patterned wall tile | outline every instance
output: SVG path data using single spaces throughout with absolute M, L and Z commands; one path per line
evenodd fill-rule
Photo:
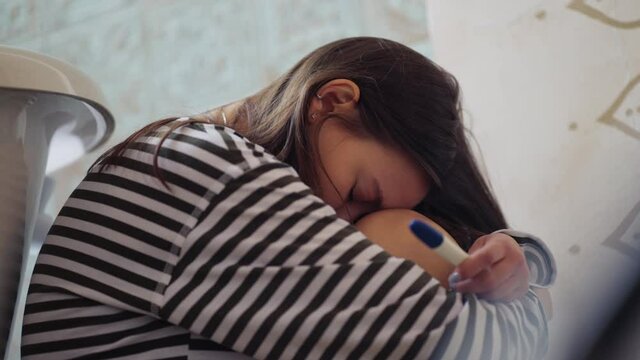
M 277 73 L 282 73 L 292 66 L 302 57 L 314 49 L 326 43 L 340 38 L 357 35 L 361 35 L 361 20 L 357 1 L 331 0 L 320 2 L 309 0 L 298 1 L 294 0 L 278 0 L 274 1 L 264 1 L 266 45 L 265 54 L 268 60 L 271 71 Z
M 632 0 L 623 1 L 613 0 L 572 0 L 568 7 L 604 24 L 617 28 L 624 29 L 631 29 L 640 28 L 640 12 L 636 2 Z
M 368 34 L 378 34 L 382 36 L 400 37 L 404 38 L 407 44 L 422 42 L 426 40 L 427 34 L 426 11 L 424 11 L 424 1 L 418 0 L 388 0 L 380 2 L 380 6 L 371 7 L 367 1 L 362 1 L 361 5 L 361 9 L 364 15 L 364 26 Z
M 32 0 L 36 6 L 38 16 L 38 20 L 42 27 L 42 30 L 46 33 L 68 28 L 78 24 L 87 22 L 90 23 L 113 12 L 130 6 L 131 3 L 124 0 L 110 0 L 106 1 L 84 0 L 57 0 L 53 1 L 47 0 Z
M 25 39 L 35 36 L 39 31 L 39 26 L 35 19 L 36 6 L 31 0 L 4 0 L 0 2 L 0 44 L 18 44 Z
M 598 120 L 610 125 L 628 135 L 640 141 L 640 75 L 638 75 L 628 83 L 620 93 L 606 112 Z
M 603 243 L 603 245 L 617 250 L 622 254 L 629 257 L 633 260 L 640 259 L 640 202 L 638 202 L 622 220 L 616 228 L 607 238 Z
M 252 76 L 261 66 L 254 47 L 257 30 L 251 24 L 256 15 L 251 7 L 246 6 L 244 2 L 224 2 L 213 4 L 208 1 L 190 2 L 188 8 L 179 3 L 157 9 L 145 8 L 144 24 L 147 49 L 149 80 L 155 89 L 163 89 L 155 93 L 154 111 L 164 114 L 174 111 L 182 113 L 191 113 L 205 110 L 216 105 L 242 97 L 257 88 Z

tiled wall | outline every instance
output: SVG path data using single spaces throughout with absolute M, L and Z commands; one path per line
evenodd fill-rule
M 258 90 L 308 52 L 322 44 L 342 37 L 364 35 L 387 37 L 404 43 L 426 54 L 430 54 L 424 0 L 327 0 L 323 1 L 307 0 L 153 0 L 0 0 L 0 44 L 15 46 L 44 53 L 70 62 L 91 76 L 102 88 L 109 108 L 116 117 L 116 131 L 110 141 L 83 161 L 52 174 L 57 184 L 47 212 L 55 213 L 98 154 L 144 124 L 160 117 L 196 113 L 248 95 Z
M 558 279 L 551 291 L 555 312 L 549 324 L 551 337 L 548 359 L 581 359 L 590 349 L 602 328 L 636 280 L 640 282 L 640 0 L 527 0 L 451 1 L 429 0 L 431 38 L 436 60 L 457 76 L 465 95 L 465 110 L 474 123 L 472 130 L 481 145 L 493 186 L 510 223 L 516 229 L 532 232 L 544 239 L 555 255 L 558 266 Z M 609 354 L 589 358 L 638 359 L 640 352 L 640 312 L 625 314 L 633 326 L 610 337 L 627 356 Z

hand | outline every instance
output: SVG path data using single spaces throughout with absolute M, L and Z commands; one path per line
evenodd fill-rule
M 479 237 L 469 250 L 470 256 L 460 264 L 449 278 L 449 285 L 456 291 L 468 293 L 475 293 L 482 298 L 494 301 L 509 301 L 517 299 L 525 295 L 528 289 L 529 272 L 525 259 L 523 251 L 515 240 L 506 234 L 496 233 Z M 457 282 L 455 273 L 459 274 Z

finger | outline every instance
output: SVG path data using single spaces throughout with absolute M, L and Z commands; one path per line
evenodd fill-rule
M 456 291 L 467 293 L 486 293 L 495 291 L 500 283 L 507 279 L 503 279 L 503 274 L 488 270 L 485 269 L 472 278 L 459 281 L 455 286 Z
M 528 289 L 528 285 L 513 285 L 507 290 L 501 293 L 483 294 L 479 294 L 478 296 L 484 299 L 492 301 L 508 302 L 516 300 L 521 298 L 526 295 Z
M 455 286 L 457 291 L 466 292 L 489 293 L 498 291 L 502 294 L 506 290 L 499 290 L 512 283 L 516 283 L 522 270 L 518 259 L 513 257 L 506 257 L 480 272 L 475 276 L 462 283 L 461 281 Z
M 449 285 L 451 289 L 451 290 L 462 293 L 473 293 L 473 281 L 472 279 L 469 279 L 465 280 L 461 280 L 457 282 L 453 282 L 449 281 Z
M 476 252 L 485 245 L 490 238 L 490 235 L 484 235 L 475 240 L 468 250 L 469 254 L 472 254 Z
M 505 248 L 501 246 L 486 245 L 479 250 L 472 254 L 458 266 L 456 270 L 459 274 L 461 279 L 469 279 L 475 277 L 483 271 L 491 267 L 495 263 L 501 261 L 505 255 Z

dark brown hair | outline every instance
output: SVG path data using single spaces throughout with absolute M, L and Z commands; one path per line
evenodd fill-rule
M 476 237 L 507 226 L 499 206 L 481 173 L 470 150 L 461 117 L 459 85 L 454 77 L 424 56 L 406 46 L 390 40 L 368 37 L 358 37 L 339 40 L 320 47 L 302 59 L 290 70 L 262 90 L 246 99 L 239 113 L 247 125 L 242 134 L 295 168 L 303 179 L 312 189 L 317 190 L 317 176 L 312 165 L 317 161 L 317 152 L 310 148 L 310 135 L 306 123 L 309 102 L 321 86 L 334 79 L 349 79 L 359 86 L 361 95 L 358 107 L 360 119 L 353 119 L 337 114 L 349 128 L 395 146 L 409 153 L 428 175 L 432 185 L 427 197 L 414 209 L 437 222 L 455 237 L 463 248 L 468 249 Z M 132 135 L 107 154 L 107 160 L 120 156 L 130 142 L 169 123 L 174 128 L 192 122 L 211 122 L 213 112 L 193 116 L 189 121 L 176 123 L 174 118 L 165 119 L 151 124 Z

